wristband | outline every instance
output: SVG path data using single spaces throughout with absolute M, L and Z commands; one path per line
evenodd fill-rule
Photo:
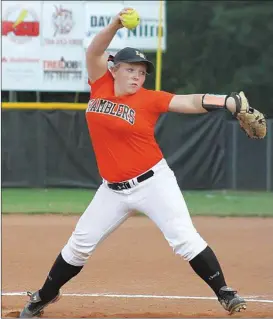
M 217 110 L 221 109 L 226 108 L 226 101 L 229 96 L 230 95 L 218 95 L 208 94 L 204 94 L 202 97 L 202 107 L 208 111 L 208 112 Z

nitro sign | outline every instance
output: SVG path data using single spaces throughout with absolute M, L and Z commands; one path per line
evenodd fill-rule
M 95 36 L 97 34 L 105 27 L 110 24 L 113 18 L 122 10 L 124 6 L 122 2 L 114 1 L 107 1 L 107 4 L 102 2 L 94 1 L 85 1 L 85 35 L 84 46 L 88 48 L 88 46 Z M 111 42 L 108 50 L 118 50 L 126 45 L 127 32 L 125 28 L 118 30 L 118 31 Z M 107 12 L 105 9 L 106 6 Z
M 127 30 L 127 46 L 131 47 L 135 47 L 143 50 L 156 51 L 158 46 L 159 16 L 159 9 L 160 1 L 133 1 L 135 9 L 139 12 L 140 18 L 140 23 L 135 29 L 131 30 Z M 162 38 L 161 42 L 163 50 L 166 50 L 166 12 L 165 8 L 166 4 L 166 1 L 164 1 L 162 13 L 161 29 L 162 31 Z M 130 6 L 130 1 L 124 1 L 124 6 Z
M 153 19 L 146 19 L 142 21 L 138 27 L 132 30 L 128 30 L 128 35 L 129 39 L 131 37 L 136 38 L 134 37 L 149 38 L 156 38 L 158 35 L 159 28 L 157 23 L 158 22 Z M 164 36 L 164 30 L 162 27 L 162 30 L 161 35 Z
M 85 35 L 84 46 L 86 49 L 96 35 L 104 28 L 111 23 L 113 18 L 125 7 L 129 7 L 133 6 L 138 12 L 140 16 L 140 24 L 135 29 L 131 30 L 124 28 L 119 29 L 109 46 L 109 50 L 119 50 L 127 46 L 137 48 L 141 50 L 156 51 L 158 44 L 158 38 L 159 22 L 158 18 L 159 12 L 159 1 L 133 1 L 132 3 L 129 1 L 103 1 L 99 2 L 95 1 L 85 1 Z M 162 49 L 166 50 L 166 28 L 165 9 L 163 6 L 162 33 Z

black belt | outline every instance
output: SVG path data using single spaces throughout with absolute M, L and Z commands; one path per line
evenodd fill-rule
M 114 190 L 118 190 L 129 189 L 131 188 L 129 181 L 123 181 L 125 182 L 113 183 L 107 183 L 108 187 Z M 138 184 L 148 179 L 154 175 L 154 171 L 153 170 L 149 170 L 149 171 L 137 177 Z

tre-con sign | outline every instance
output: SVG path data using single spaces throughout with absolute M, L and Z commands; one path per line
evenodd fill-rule
M 44 75 L 44 79 L 49 81 L 56 80 L 78 80 L 82 78 L 82 63 L 81 61 L 73 60 L 67 60 L 63 58 L 65 57 L 61 57 L 60 60 L 44 60 L 43 63 Z
M 2 35 L 9 37 L 13 41 L 19 43 L 19 44 L 28 42 L 34 37 L 38 37 L 40 32 L 40 24 L 38 20 L 38 16 L 33 9 L 24 8 L 16 6 L 11 7 L 5 12 L 2 23 Z

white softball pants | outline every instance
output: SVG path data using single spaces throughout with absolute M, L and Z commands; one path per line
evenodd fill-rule
M 65 261 L 70 264 L 76 266 L 83 266 L 98 245 L 130 216 L 132 210 L 136 210 L 145 214 L 157 225 L 176 254 L 182 255 L 184 259 L 189 261 L 196 256 L 207 247 L 207 244 L 198 233 L 192 223 L 187 207 L 173 171 L 169 167 L 165 159 L 163 159 L 153 167 L 154 176 L 138 184 L 134 187 L 129 189 L 117 191 L 108 188 L 106 180 L 102 182 L 93 199 L 79 220 L 74 231 L 66 244 L 62 250 L 62 255 Z

